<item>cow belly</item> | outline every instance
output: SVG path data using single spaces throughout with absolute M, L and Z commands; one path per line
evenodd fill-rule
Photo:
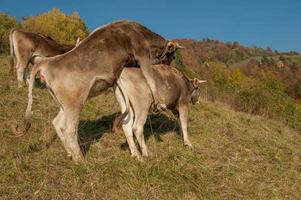
M 107 82 L 103 80 L 96 80 L 92 86 L 89 92 L 89 93 L 88 97 L 91 98 L 89 97 L 94 97 L 101 94 L 104 91 L 110 87 L 111 85 Z
M 158 90 L 159 93 L 162 98 L 163 96 L 163 101 L 162 103 L 166 104 L 164 105 L 169 105 L 174 103 L 178 97 L 179 95 L 179 89 L 175 87 L 174 83 L 175 82 L 171 83 L 167 81 L 165 81 L 159 86 L 157 86 Z

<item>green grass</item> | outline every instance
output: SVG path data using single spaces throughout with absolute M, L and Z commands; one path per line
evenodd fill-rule
M 203 100 L 199 105 L 191 106 L 191 111 L 189 119 L 189 133 L 195 148 L 191 150 L 183 147 L 181 136 L 177 133 L 178 127 L 174 121 L 162 115 L 151 117 L 153 133 L 148 122 L 145 132 L 149 149 L 152 153 L 151 157 L 146 159 L 141 163 L 131 158 L 123 133 L 111 133 L 112 120 L 118 111 L 118 106 L 112 93 L 108 92 L 87 102 L 81 117 L 80 129 L 81 141 L 85 144 L 86 154 L 85 162 L 77 165 L 68 159 L 59 139 L 52 140 L 54 132 L 51 122 L 58 111 L 58 107 L 45 89 L 35 88 L 34 94 L 32 126 L 28 134 L 15 139 L 11 126 L 19 124 L 22 129 L 22 121 L 27 102 L 27 88 L 17 89 L 15 79 L 9 74 L 8 59 L 0 58 L 0 147 L 0 199 L 143 199 L 301 199 L 301 140 L 300 133 L 286 127 L 282 123 L 243 113 L 235 112 L 224 106 Z

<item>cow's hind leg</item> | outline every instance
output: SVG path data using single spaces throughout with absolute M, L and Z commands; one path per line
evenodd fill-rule
M 143 128 L 144 130 L 144 125 L 146 121 L 148 113 L 148 109 L 146 109 L 147 112 L 143 112 L 143 110 L 135 110 L 135 120 L 133 126 L 133 131 L 140 147 L 140 148 L 142 155 L 147 157 L 149 155 L 148 150 L 148 149 L 145 142 Z
M 136 146 L 134 141 L 132 127 L 134 118 L 134 114 L 132 109 L 129 105 L 128 111 L 127 108 L 126 101 L 128 97 L 127 96 L 126 94 L 122 94 L 122 92 L 120 88 L 119 87 L 115 87 L 114 92 L 115 92 L 115 96 L 120 106 L 122 114 L 120 115 L 118 120 L 114 120 L 117 121 L 118 124 L 121 120 L 123 130 L 129 147 L 130 151 L 132 157 L 137 157 L 139 160 L 140 158 L 140 154 Z M 115 121 L 114 124 L 115 127 L 117 125 Z M 127 114 L 124 116 L 125 112 Z
M 186 105 L 180 105 L 179 108 L 179 115 L 181 127 L 184 141 L 184 145 L 187 146 L 191 148 L 193 147 L 188 137 L 187 127 L 188 115 L 188 106 Z
M 17 79 L 18 83 L 18 87 L 22 87 L 24 85 L 26 77 L 25 71 L 28 67 L 29 62 L 31 55 L 25 51 L 24 52 L 20 51 L 16 51 L 17 61 L 16 65 Z
M 70 150 L 71 155 L 73 160 L 77 162 L 82 160 L 83 158 L 83 154 L 82 154 L 78 140 L 78 131 L 79 117 L 81 109 L 81 106 L 77 106 L 79 107 L 69 107 L 65 109 L 64 107 L 64 109 L 66 124 L 66 128 L 64 132 L 66 134 L 64 134 L 66 141 L 67 146 Z
M 16 66 L 17 77 L 18 85 L 19 88 L 23 86 L 24 85 L 25 73 L 24 74 L 26 66 L 26 65 L 24 61 L 19 61 L 18 59 Z
M 139 159 L 141 158 L 141 156 L 138 150 L 134 141 L 133 134 L 133 130 L 132 128 L 134 115 L 131 108 L 130 110 L 129 108 L 129 112 L 123 120 L 123 122 L 122 127 L 126 137 L 129 147 L 131 154 L 132 157 L 135 157 Z
M 54 119 L 52 123 L 53 123 L 54 126 L 57 133 L 57 134 L 62 142 L 65 149 L 68 155 L 68 157 L 71 157 L 71 151 L 68 146 L 66 142 L 66 137 L 65 139 L 64 133 L 66 126 L 66 121 L 63 109 L 61 108 L 58 114 Z

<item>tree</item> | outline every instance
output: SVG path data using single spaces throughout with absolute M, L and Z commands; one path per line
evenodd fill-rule
M 57 9 L 53 9 L 46 13 L 33 17 L 29 17 L 24 19 L 21 23 L 24 30 L 28 31 L 42 34 L 51 37 L 61 43 L 74 44 L 79 36 L 82 39 L 88 35 L 88 30 L 84 22 L 79 15 L 75 12 L 69 15 L 64 14 L 64 13 Z
M 262 64 L 268 66 L 270 65 L 270 61 L 269 57 L 265 54 L 264 54 L 261 59 Z
M 235 41 L 234 40 L 232 47 L 233 49 L 237 48 L 241 47 L 240 46 L 239 42 Z
M 4 13 L 0 13 L 0 54 L 8 53 L 9 51 L 9 34 L 10 30 L 14 28 L 19 26 L 16 19 L 15 18 L 8 15 Z
M 266 50 L 267 50 L 267 52 L 271 53 L 272 51 L 272 49 L 268 46 Z
M 297 84 L 296 91 L 297 96 L 300 98 L 301 96 L 301 79 L 300 79 Z

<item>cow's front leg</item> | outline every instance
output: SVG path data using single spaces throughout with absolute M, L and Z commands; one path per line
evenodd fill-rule
M 188 105 L 186 104 L 182 105 L 180 105 L 179 108 L 179 113 L 180 123 L 182 131 L 184 141 L 184 145 L 189 147 L 191 148 L 193 147 L 188 137 L 187 127 L 188 117 Z

